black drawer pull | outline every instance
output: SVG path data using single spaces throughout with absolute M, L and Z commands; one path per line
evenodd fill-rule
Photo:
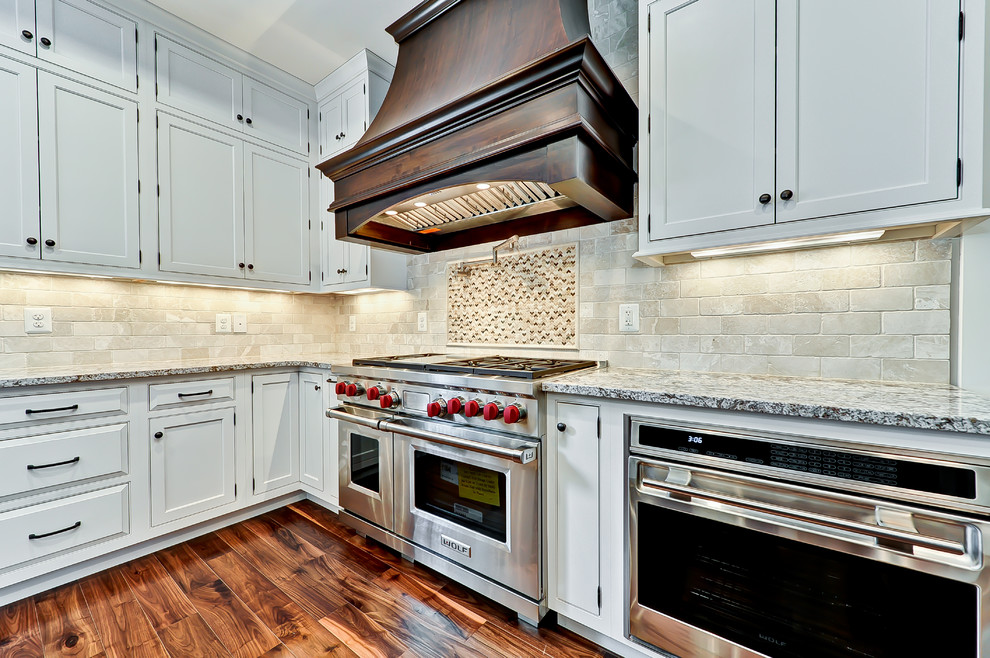
M 78 463 L 80 461 L 80 457 L 78 456 L 74 458 L 69 460 L 53 463 L 41 465 L 27 465 L 27 469 L 30 471 L 50 468 Z
M 69 527 L 59 530 L 47 533 L 41 534 L 29 534 L 29 540 L 36 540 L 45 538 L 60 534 L 74 530 L 78 528 L 82 525 L 81 521 L 77 521 L 76 523 Z
M 41 413 L 52 413 L 70 411 L 75 411 L 79 409 L 79 404 L 75 404 L 70 406 L 57 408 L 35 410 L 33 409 L 26 409 L 25 412 L 28 415 L 36 414 Z
M 208 396 L 213 394 L 213 389 L 201 392 L 193 393 L 180 393 L 176 396 L 180 398 L 191 397 L 204 396 Z

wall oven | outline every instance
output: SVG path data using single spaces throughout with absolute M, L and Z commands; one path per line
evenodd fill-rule
M 962 658 L 990 656 L 990 571 L 985 570 L 990 523 L 987 494 L 990 477 L 986 464 L 974 460 L 788 435 L 741 432 L 710 426 L 689 426 L 646 418 L 631 418 L 627 424 L 629 440 L 629 636 L 636 641 L 681 657 L 886 658 L 929 655 Z

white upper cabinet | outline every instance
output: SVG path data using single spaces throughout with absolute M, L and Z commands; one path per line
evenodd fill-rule
M 242 74 L 227 66 L 160 35 L 156 35 L 157 71 L 157 98 L 160 103 L 184 110 L 219 124 L 239 130 L 244 121 L 241 112 Z
M 284 146 L 296 152 L 305 153 L 309 151 L 309 107 L 307 103 L 289 96 L 251 78 L 245 77 L 243 84 L 243 115 L 245 119 L 245 132 L 252 137 Z
M 31 55 L 35 55 L 35 37 L 36 29 L 34 0 L 4 0 L 0 5 L 0 44 Z
M 294 98 L 260 82 L 244 76 L 238 71 L 162 35 L 156 35 L 157 61 L 157 96 L 160 103 L 188 112 L 229 128 L 244 132 L 248 136 L 275 144 L 299 153 L 307 153 L 309 146 L 309 105 L 305 101 Z
M 842 0 L 823 3 L 815 0 L 777 0 L 777 221 L 790 221 L 957 198 L 959 51 L 959 3 L 951 0 Z
M 969 158 L 976 174 L 983 169 L 982 124 L 987 109 L 979 73 L 983 61 L 974 61 L 967 84 L 960 47 L 972 49 L 973 59 L 983 60 L 984 26 L 978 23 L 985 7 L 980 3 L 972 33 L 962 38 L 960 0 L 654 0 L 641 10 L 641 85 L 642 111 L 640 157 L 641 259 L 713 247 L 983 216 L 984 192 L 973 187 L 965 199 L 958 178 L 964 140 L 960 89 L 971 96 L 973 146 Z
M 774 184 L 774 0 L 662 0 L 654 4 L 649 52 L 652 126 L 649 138 L 652 157 L 649 175 L 653 239 L 773 223 L 773 205 L 758 202 L 761 195 L 773 196 Z
M 269 150 L 245 145 L 245 256 L 248 279 L 303 284 L 310 282 L 309 197 L 309 163 L 283 156 Z
M 243 250 L 243 140 L 161 113 L 158 118 L 159 164 L 159 238 L 161 253 L 161 270 L 166 271 L 243 278 Z
M 78 263 L 137 268 L 139 263 L 138 158 L 137 103 L 45 72 L 38 72 L 41 192 L 41 234 L 43 259 Z
M 93 77 L 129 91 L 137 91 L 137 23 L 87 0 L 37 0 L 37 29 L 36 40 L 37 56 L 41 59 L 77 72 Z
M 38 258 L 40 253 L 37 125 L 36 71 L 31 67 L 0 57 L 0 218 L 0 255 Z

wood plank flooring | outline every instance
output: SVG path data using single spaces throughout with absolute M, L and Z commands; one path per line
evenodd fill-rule
M 0 658 L 106 657 L 111 658 L 223 657 L 228 658 L 306 658 L 317 656 L 364 658 L 590 657 L 611 655 L 574 634 L 548 623 L 537 630 L 516 620 L 515 614 L 420 566 L 405 561 L 391 551 L 340 524 L 336 515 L 306 500 L 35 596 L 0 608 Z

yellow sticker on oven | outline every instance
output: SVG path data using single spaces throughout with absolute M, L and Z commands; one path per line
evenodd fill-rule
M 476 468 L 462 463 L 459 467 L 458 479 L 459 497 L 500 507 L 500 495 L 498 483 L 498 473 L 487 470 Z

